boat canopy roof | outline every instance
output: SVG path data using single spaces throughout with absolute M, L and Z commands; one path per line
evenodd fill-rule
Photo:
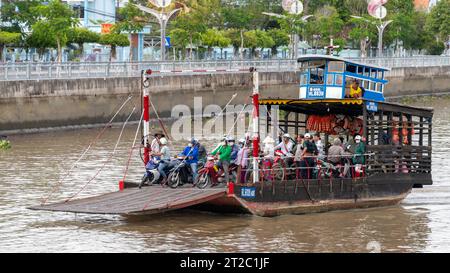
M 278 105 L 281 110 L 286 110 L 299 113 L 319 115 L 338 114 L 343 114 L 353 116 L 363 116 L 364 106 L 368 112 L 389 111 L 400 114 L 408 114 L 432 118 L 433 114 L 433 109 L 429 108 L 422 108 L 404 105 L 400 104 L 374 101 L 362 99 L 319 99 L 315 100 L 307 99 L 290 99 L 269 98 L 267 99 L 259 99 L 259 105 Z
M 384 71 L 390 71 L 390 68 L 383 67 L 365 63 L 362 63 L 354 61 L 348 59 L 344 59 L 342 58 L 329 55 L 314 55 L 308 54 L 310 55 L 304 55 L 298 58 L 297 61 L 300 62 L 312 61 L 316 60 L 337 61 L 341 61 L 350 64 L 372 68 L 375 68 Z

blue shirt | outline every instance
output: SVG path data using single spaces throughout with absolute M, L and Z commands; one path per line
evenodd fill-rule
M 236 159 L 238 155 L 239 150 L 239 146 L 235 144 L 232 147 L 232 149 L 230 157 L 231 161 L 237 160 Z
M 192 147 L 187 146 L 187 148 L 186 146 L 181 154 L 180 152 L 180 155 L 185 156 L 187 156 L 186 163 L 190 164 L 193 163 L 198 163 L 198 146 Z M 189 158 L 193 157 L 192 158 L 192 159 Z

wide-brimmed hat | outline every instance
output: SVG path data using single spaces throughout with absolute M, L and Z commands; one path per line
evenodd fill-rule
M 165 137 L 165 135 L 163 131 L 161 130 L 157 130 L 154 134 L 154 136 L 160 135 L 164 137 Z
M 274 139 L 269 136 L 267 136 L 263 141 L 264 144 L 271 144 L 275 143 Z

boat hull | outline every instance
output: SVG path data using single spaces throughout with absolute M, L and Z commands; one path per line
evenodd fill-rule
M 409 194 L 416 183 L 426 183 L 431 180 L 431 176 L 427 174 L 412 177 L 406 174 L 384 176 L 382 175 L 357 179 L 334 179 L 320 180 L 314 179 L 306 180 L 276 181 L 272 183 L 257 184 L 256 186 L 248 185 L 236 185 L 228 195 L 191 207 L 195 209 L 219 212 L 247 213 L 256 215 L 269 217 L 287 214 L 304 214 L 330 211 L 335 210 L 356 209 L 377 207 L 397 205 Z

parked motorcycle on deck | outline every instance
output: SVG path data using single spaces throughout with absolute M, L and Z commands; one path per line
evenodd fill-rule
M 195 184 L 198 188 L 203 189 L 209 185 L 214 186 L 222 182 L 224 182 L 225 178 L 224 172 L 222 168 L 220 168 L 218 164 L 218 160 L 213 156 L 208 157 L 204 167 L 200 169 L 198 173 L 197 180 Z M 237 176 L 237 172 L 238 166 L 234 164 L 230 164 L 229 169 L 229 176 L 232 181 L 236 181 Z
M 193 173 L 191 168 L 189 164 L 181 157 L 182 158 L 177 158 L 177 159 L 170 162 L 171 167 L 171 172 L 168 176 L 167 185 L 172 188 L 176 188 L 184 184 L 189 183 L 193 184 Z

